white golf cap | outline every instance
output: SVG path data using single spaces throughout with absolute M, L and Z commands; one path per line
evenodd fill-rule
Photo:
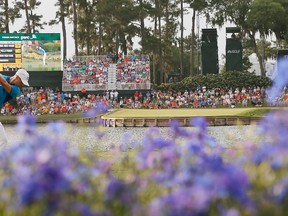
M 20 69 L 16 72 L 17 73 L 15 74 L 19 76 L 21 80 L 24 85 L 29 86 L 28 79 L 29 81 L 29 73 L 24 69 Z

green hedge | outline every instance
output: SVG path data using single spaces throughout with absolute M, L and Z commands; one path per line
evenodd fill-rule
M 206 86 L 207 89 L 216 88 L 224 88 L 231 89 L 246 87 L 252 87 L 256 86 L 263 87 L 267 87 L 272 85 L 272 81 L 271 78 L 258 76 L 253 73 L 245 72 L 223 72 L 225 73 L 217 74 L 199 75 L 198 76 L 188 77 L 177 83 L 164 83 L 158 86 L 155 86 L 156 89 L 161 90 L 168 90 L 171 86 L 173 90 L 179 91 L 183 91 L 192 89 L 196 89 L 199 86 Z
M 44 47 L 47 52 L 57 52 L 61 51 L 61 44 L 59 43 L 51 42 L 49 43 L 45 43 L 43 47 Z

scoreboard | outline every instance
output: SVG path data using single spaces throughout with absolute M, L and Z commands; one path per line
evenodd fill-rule
M 18 67 L 21 68 L 22 66 L 22 60 L 21 43 L 12 43 L 14 44 L 6 43 L 2 43 L 4 42 L 0 43 L 0 70 L 3 71 L 3 68 L 10 67 L 8 66 L 13 67 L 13 65 L 16 69 Z
M 20 68 L 24 68 L 30 71 L 40 71 L 61 70 L 62 66 L 61 53 L 61 48 L 60 33 L 45 33 L 29 34 L 13 33 L 11 34 L 0 34 L 0 71 L 9 71 L 13 72 L 18 70 Z M 43 64 L 43 54 L 39 52 L 38 47 L 46 50 L 47 57 L 45 53 L 45 64 Z M 52 60 L 49 62 L 50 58 Z

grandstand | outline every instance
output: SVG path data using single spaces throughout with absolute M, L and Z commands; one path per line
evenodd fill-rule
M 63 68 L 62 91 L 81 91 L 82 87 L 88 91 L 111 90 L 141 90 L 150 89 L 150 61 L 149 56 L 143 55 L 135 56 L 137 55 L 122 57 L 116 62 L 112 55 L 93 56 L 81 56 L 77 57 L 73 60 L 66 61 Z

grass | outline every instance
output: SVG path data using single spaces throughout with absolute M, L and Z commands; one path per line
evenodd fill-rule
M 42 56 L 40 56 L 39 59 L 34 59 L 26 58 L 24 59 L 23 57 L 23 67 L 27 69 L 29 71 L 51 71 L 46 73 L 53 73 L 53 71 L 60 71 L 61 69 L 61 59 L 57 60 L 52 60 L 47 58 L 49 57 L 47 55 L 46 61 L 47 65 L 43 66 L 42 60 Z
M 75 121 L 82 118 L 82 114 L 79 112 L 80 113 L 70 114 L 60 114 L 48 115 L 50 114 L 36 116 L 37 120 L 37 122 L 41 123 L 42 122 L 54 121 L 61 120 L 66 122 L 70 122 Z M 1 115 L 0 118 L 0 122 L 5 123 L 5 122 L 10 123 L 16 123 L 17 121 L 17 116 L 13 115 Z
M 227 108 L 207 109 L 209 108 L 205 109 L 160 109 L 156 110 L 152 109 L 122 109 L 116 110 L 103 116 L 103 118 L 156 118 L 183 117 L 205 116 L 209 117 L 214 116 L 237 116 L 241 114 L 241 115 L 246 116 L 244 115 L 250 116 L 247 113 L 255 112 L 259 109 L 264 109 L 262 108 L 233 108 L 235 109 Z
M 233 108 L 235 109 L 227 108 L 221 108 L 213 109 L 209 108 L 205 109 L 147 109 L 117 109 L 104 115 L 103 118 L 165 118 L 170 118 L 174 117 L 187 118 L 197 116 L 204 116 L 208 117 L 219 116 L 232 116 L 255 117 L 262 117 L 268 112 L 276 110 L 280 110 L 282 108 L 260 107 L 253 107 L 249 108 Z M 50 115 L 48 114 L 36 116 L 38 123 L 44 123 L 50 121 L 54 121 L 61 120 L 68 123 L 70 122 L 74 123 L 83 118 L 81 112 L 71 114 L 56 114 Z M 17 116 L 13 115 L 0 115 L 0 122 L 5 123 L 17 123 Z
M 279 110 L 280 108 L 259 107 L 255 108 L 233 108 L 235 109 L 227 108 L 221 108 L 213 109 L 209 108 L 205 109 L 157 109 L 159 110 L 151 109 L 117 109 L 104 115 L 103 118 L 154 118 L 185 117 L 204 116 L 208 117 L 215 116 L 232 116 L 255 117 L 262 117 L 268 112 L 272 110 Z M 37 116 L 37 122 L 44 123 L 50 121 L 54 121 L 61 120 L 65 122 L 77 122 L 77 120 L 82 119 L 82 114 L 79 112 L 72 114 L 59 114 L 49 115 L 49 114 Z M 0 122 L 5 123 L 17 123 L 17 116 L 10 115 L 6 116 L 0 115 Z
M 250 110 L 245 111 L 239 114 L 240 116 L 251 117 L 261 117 L 266 116 L 264 115 L 271 111 L 271 108 L 267 108 L 267 107 L 265 108 Z

